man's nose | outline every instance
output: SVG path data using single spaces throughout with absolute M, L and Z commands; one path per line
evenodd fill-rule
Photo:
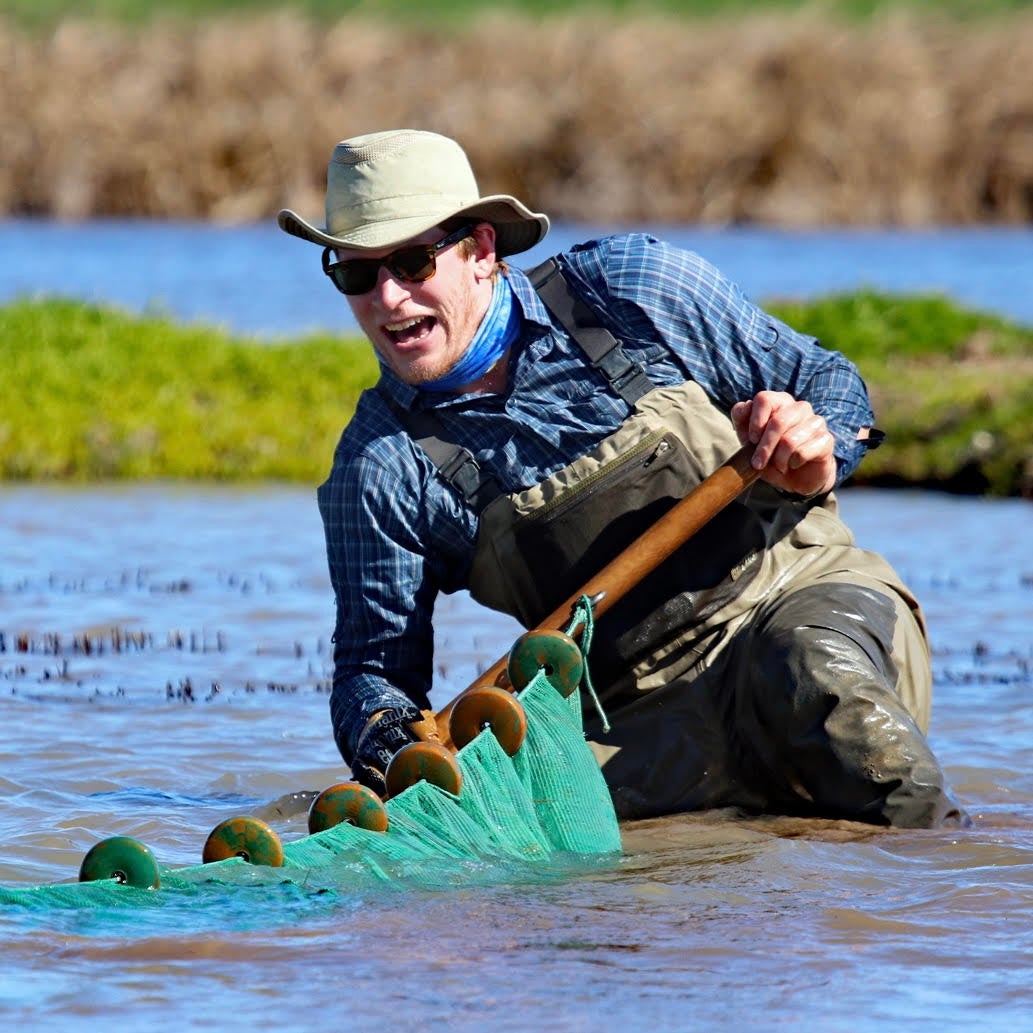
M 374 297 L 386 308 L 390 308 L 409 295 L 408 286 L 389 271 L 385 265 L 378 270 L 377 282 L 373 289 Z

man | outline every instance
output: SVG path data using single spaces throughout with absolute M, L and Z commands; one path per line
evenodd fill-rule
M 622 819 L 720 806 L 921 827 L 962 819 L 924 736 L 932 697 L 928 650 L 919 606 L 884 559 L 856 547 L 831 494 L 878 439 L 865 388 L 852 363 L 757 308 L 703 259 L 639 233 L 583 244 L 529 276 L 504 262 L 544 238 L 549 220 L 508 195 L 482 196 L 460 145 L 434 133 L 399 129 L 340 142 L 329 163 L 324 230 L 284 209 L 280 228 L 323 247 L 323 270 L 347 299 L 381 364 L 380 382 L 363 394 L 336 450 L 331 474 L 318 493 L 337 608 L 332 718 L 337 745 L 357 778 L 382 790 L 384 765 L 402 744 L 435 735 L 428 697 L 432 679 L 433 611 L 436 594 L 468 588 L 475 599 L 534 626 L 741 445 L 752 442 L 760 481 L 598 620 L 589 664 L 602 707 L 585 724 Z

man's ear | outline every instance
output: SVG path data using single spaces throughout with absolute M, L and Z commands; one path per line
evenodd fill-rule
M 496 235 L 494 226 L 486 221 L 475 225 L 473 236 L 475 251 L 473 259 L 477 275 L 482 279 L 493 275 L 497 264 L 496 247 Z

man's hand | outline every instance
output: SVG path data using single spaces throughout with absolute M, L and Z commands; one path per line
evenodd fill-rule
M 413 705 L 407 708 L 382 710 L 373 715 L 360 733 L 351 767 L 353 777 L 382 797 L 386 795 L 385 771 L 393 756 L 403 747 L 417 741 L 440 742 L 433 711 L 422 711 Z
M 732 407 L 731 418 L 741 442 L 754 444 L 753 466 L 761 471 L 760 477 L 775 487 L 788 492 L 808 496 L 830 491 L 834 487 L 837 469 L 833 452 L 834 440 L 823 417 L 814 412 L 809 402 L 797 400 L 787 393 L 762 391 L 751 400 L 737 403 Z

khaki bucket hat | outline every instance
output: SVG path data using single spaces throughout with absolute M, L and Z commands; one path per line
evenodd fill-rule
M 393 130 L 355 137 L 338 143 L 327 168 L 326 228 L 317 228 L 287 208 L 278 214 L 278 226 L 288 233 L 323 246 L 357 249 L 378 249 L 400 244 L 456 215 L 492 223 L 496 230 L 496 253 L 500 257 L 525 251 L 543 239 L 550 225 L 546 215 L 532 212 L 509 194 L 481 197 L 468 158 L 458 143 L 437 133 L 412 130 Z

